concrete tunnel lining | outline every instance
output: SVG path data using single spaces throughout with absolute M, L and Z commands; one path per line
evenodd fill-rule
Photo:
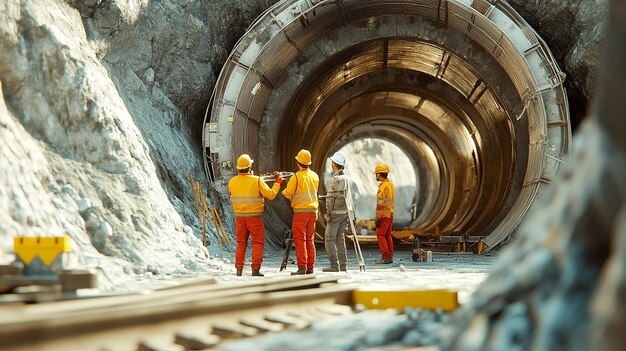
M 220 75 L 205 120 L 203 135 L 206 171 L 218 191 L 227 198 L 226 183 L 233 174 L 234 161 L 239 153 L 247 152 L 253 155 L 260 170 L 271 170 L 283 165 L 292 168 L 291 159 L 300 147 L 311 147 L 320 166 L 335 142 L 343 137 L 307 144 L 279 146 L 280 131 L 288 124 L 293 136 L 303 130 L 302 125 L 314 122 L 315 107 L 287 113 L 286 103 L 293 101 L 298 92 L 309 92 L 309 98 L 321 105 L 326 96 L 318 90 L 307 90 L 315 71 L 325 66 L 331 82 L 329 96 L 360 77 L 385 68 L 402 69 L 428 75 L 454 90 L 473 106 L 480 116 L 469 118 L 474 125 L 481 125 L 494 133 L 471 131 L 478 142 L 492 138 L 510 141 L 514 159 L 490 159 L 485 151 L 475 156 L 483 164 L 513 165 L 512 178 L 481 182 L 478 190 L 466 189 L 478 193 L 486 192 L 485 184 L 493 183 L 495 187 L 503 188 L 498 199 L 483 199 L 485 208 L 491 208 L 490 219 L 479 220 L 471 216 L 451 222 L 450 230 L 461 227 L 465 233 L 488 236 L 484 241 L 491 249 L 515 230 L 539 190 L 554 177 L 569 149 L 570 131 L 566 97 L 562 84 L 562 75 L 545 44 L 506 2 L 470 1 L 324 1 L 292 0 L 280 2 L 270 8 L 252 25 L 231 54 Z M 357 48 L 384 43 L 382 50 Z M 416 96 L 417 89 L 410 89 L 407 94 Z M 442 106 L 451 104 L 446 100 L 437 102 Z M 420 94 L 427 95 L 429 87 L 425 87 Z
M 436 91 L 438 96 L 445 96 L 445 98 L 449 103 L 457 112 L 455 113 L 461 115 L 467 113 L 474 115 L 479 115 L 478 111 L 475 110 L 471 104 L 465 104 L 465 106 L 457 106 L 462 104 L 466 101 L 459 97 L 455 89 L 446 89 L 445 84 L 439 84 L 442 82 L 435 79 L 429 79 L 430 76 L 424 75 L 423 74 L 416 78 L 414 74 L 410 73 L 406 73 L 403 69 L 401 77 L 409 79 L 411 83 L 418 87 L 428 85 L 432 91 Z M 490 167 L 483 170 L 481 163 L 489 163 L 495 161 L 502 160 L 489 158 L 496 153 L 489 153 L 482 158 L 482 160 L 474 160 L 476 167 L 481 174 L 491 171 L 498 171 L 499 167 Z M 476 125 L 474 125 L 472 120 L 464 117 L 463 122 L 468 130 L 485 131 L 487 130 L 486 126 L 481 119 L 476 119 Z M 427 230 L 432 230 L 437 222 L 436 217 L 431 221 L 430 226 L 426 225 L 422 219 L 418 218 L 415 222 L 417 224 L 416 229 Z M 410 136 L 404 137 L 408 143 L 415 141 L 429 140 L 428 136 L 418 135 L 419 139 L 415 139 L 415 133 L 412 139 Z M 424 168 L 429 168 L 429 172 L 438 171 L 438 168 L 433 165 L 429 167 L 424 166 L 418 167 L 418 171 L 425 173 Z M 428 100 L 435 101 L 439 98 L 431 94 L 427 91 L 420 91 L 420 94 L 425 94 L 428 96 Z M 397 78 L 393 78 L 395 83 L 394 88 L 400 87 L 400 90 L 403 90 L 401 84 L 398 84 L 401 80 Z M 420 199 L 424 199 L 430 193 L 423 190 L 420 195 Z M 434 141 L 430 141 L 430 148 L 437 150 L 439 149 Z M 446 190 L 439 187 L 446 182 L 441 182 L 440 184 L 434 185 L 435 188 L 440 188 L 440 193 Z M 483 144 L 479 134 L 478 137 L 477 144 L 479 148 Z M 423 159 L 428 156 L 423 156 L 417 155 L 414 159 L 419 160 Z M 413 122 L 419 127 L 419 119 L 417 117 Z M 420 178 L 427 179 L 427 175 L 422 175 Z M 396 143 L 403 138 L 395 138 Z M 384 125 L 385 122 L 379 121 L 379 125 Z M 444 166 L 444 160 L 438 161 Z M 378 81 L 371 85 L 381 84 Z M 351 131 L 355 128 L 344 128 Z M 419 104 L 423 104 L 424 100 L 420 100 Z M 486 138 L 490 135 L 482 133 Z M 429 212 L 427 207 L 422 210 Z M 371 78 L 367 80 L 371 83 L 372 79 Z M 332 99 L 332 97 L 328 97 L 326 100 Z M 350 137 L 351 133 L 349 132 L 347 137 Z M 370 136 L 374 136 L 375 133 L 371 133 Z M 471 148 L 472 153 L 475 148 Z M 407 152 L 410 154 L 416 152 Z M 485 175 L 485 177 L 490 177 L 489 175 Z M 413 89 L 414 93 L 417 89 Z M 340 146 L 338 144 L 337 150 Z M 358 84 L 352 84 L 353 86 Z M 432 194 L 432 188 L 430 192 Z M 346 138 L 345 136 L 341 138 Z M 428 186 L 423 187 L 427 188 Z
M 471 163 L 448 168 L 452 174 L 456 168 L 462 171 L 471 167 L 482 168 L 478 171 L 481 175 L 490 171 L 498 171 L 498 167 L 493 167 L 483 170 L 480 162 L 476 158 L 470 159 L 470 154 L 478 153 L 474 144 L 473 140 L 469 140 L 469 131 L 479 136 L 472 136 L 477 139 L 477 144 L 483 144 L 480 139 L 480 134 L 489 137 L 489 131 L 483 123 L 478 129 L 470 119 L 462 116 L 479 114 L 470 103 L 462 107 L 437 102 L 440 98 L 419 87 L 427 85 L 433 90 L 433 86 L 437 86 L 440 81 L 434 80 L 410 80 L 405 83 L 401 80 L 415 78 L 413 74 L 402 71 L 397 77 L 390 74 L 384 74 L 387 78 L 392 77 L 392 81 L 381 84 L 379 73 L 375 78 L 367 77 L 368 97 L 363 99 L 360 91 L 354 92 L 360 84 L 354 82 L 359 80 L 359 78 L 352 79 L 347 97 L 334 98 L 336 94 L 325 96 L 324 101 L 316 110 L 319 116 L 311 117 L 317 121 L 314 125 L 321 126 L 319 131 L 308 139 L 306 133 L 302 131 L 304 140 L 316 140 L 318 135 L 323 135 L 328 142 L 317 145 L 319 153 L 324 154 L 328 153 L 329 148 L 341 133 L 350 132 L 354 126 L 364 122 L 357 119 L 359 109 L 367 110 L 368 114 L 376 113 L 377 107 L 380 103 L 386 104 L 387 111 L 383 110 L 377 112 L 382 115 L 400 109 L 396 114 L 400 119 L 403 115 L 409 114 L 418 116 L 408 120 L 407 125 L 415 125 L 404 129 L 412 129 L 412 139 L 418 138 L 425 140 L 429 139 L 424 135 L 433 134 L 436 129 L 441 135 L 441 130 L 446 130 L 450 138 L 440 135 L 435 139 L 440 143 L 452 143 L 457 147 L 449 146 L 445 148 L 450 150 L 444 160 L 463 160 Z M 446 231 L 448 224 L 433 216 L 430 223 L 422 223 L 421 229 L 431 230 L 439 224 Z M 425 125 L 422 114 L 435 114 L 431 118 L 435 120 L 429 122 L 431 126 L 426 130 L 433 130 L 422 135 L 416 134 L 416 130 L 423 129 Z M 435 90 L 437 95 L 444 96 L 450 102 L 457 100 L 457 104 L 463 100 L 445 94 L 455 91 L 451 89 L 446 89 L 439 87 Z M 383 98 L 376 98 L 377 87 L 381 85 L 387 89 Z M 340 109 L 333 106 L 326 109 L 325 105 L 331 105 L 334 100 L 341 102 L 347 100 Z M 457 201 L 457 206 L 475 209 L 475 206 L 468 206 L 461 201 Z M 498 140 L 490 137 L 499 146 L 506 145 L 506 140 Z M 395 90 L 408 91 L 413 84 L 412 94 L 394 92 Z M 344 106 L 349 106 L 357 112 L 343 112 Z M 342 119 L 332 115 L 334 110 L 336 115 L 346 115 L 350 117 Z M 430 148 L 439 149 L 444 146 L 438 146 L 433 141 Z M 291 106 L 300 106 L 292 100 L 286 105 Z M 451 157 L 453 153 L 464 154 L 469 157 L 462 157 L 458 155 Z M 457 178 L 462 179 L 459 175 L 448 178 L 452 181 Z M 331 116 L 332 123 L 324 119 L 325 116 Z M 502 172 L 505 180 L 509 178 L 506 172 Z M 385 125 L 382 121 L 378 123 L 388 128 L 389 124 Z M 353 100 L 349 100 L 349 96 L 357 96 Z M 428 96 L 428 99 L 423 99 L 420 95 Z M 489 162 L 489 154 L 484 157 Z M 287 157 L 279 157 L 279 159 L 290 159 Z M 416 110 L 421 113 L 413 113 L 412 110 Z M 443 119 L 440 116 L 453 117 Z M 494 145 L 490 145 L 490 149 L 494 149 Z M 320 79 L 321 83 L 323 85 L 325 81 Z M 403 99 L 397 96 L 407 96 Z M 312 81 L 319 81 L 313 77 Z M 310 90 L 317 90 L 315 86 Z M 415 106 L 422 106 L 417 110 Z M 440 191 L 447 191 L 443 187 Z M 356 103 L 355 100 L 364 100 Z M 479 118 L 476 122 L 482 122 Z M 390 83 L 394 86 L 389 88 Z M 336 91 L 342 92 L 341 88 Z M 403 107 L 398 104 L 407 105 Z M 455 136 L 459 140 L 454 140 Z M 380 70 L 375 73 L 383 72 Z M 420 228 L 419 223 L 416 227 Z M 315 130 L 315 128 L 306 128 Z M 463 133 L 464 129 L 468 130 Z M 304 110 L 299 108 L 295 109 Z
M 371 94 L 360 97 L 364 102 L 354 102 L 351 106 L 363 106 L 355 111 L 349 109 L 343 114 L 350 122 L 347 126 L 341 125 L 333 129 L 337 131 L 346 130 L 350 131 L 359 126 L 372 126 L 369 131 L 374 131 L 378 129 L 397 130 L 396 135 L 400 140 L 408 142 L 415 139 L 426 142 L 430 149 L 435 151 L 437 161 L 436 168 L 442 175 L 439 181 L 439 194 L 442 198 L 436 204 L 443 208 L 451 206 L 454 201 L 454 192 L 449 189 L 455 189 L 454 179 L 460 178 L 460 174 L 455 174 L 456 171 L 469 169 L 470 165 L 456 166 L 449 163 L 458 160 L 468 161 L 467 157 L 459 157 L 458 153 L 462 153 L 462 147 L 454 147 L 453 144 L 463 146 L 461 141 L 454 142 L 446 138 L 442 130 L 433 122 L 420 116 L 417 112 L 397 107 L 392 104 L 381 106 L 367 104 L 366 101 L 377 101 Z M 335 144 L 333 141 L 337 139 L 340 132 L 335 133 L 324 128 L 318 132 L 322 135 L 326 135 L 326 139 L 332 142 L 324 144 L 322 150 L 328 150 L 329 146 Z M 442 222 L 441 217 L 446 213 L 439 212 L 440 217 L 433 214 L 433 221 Z M 418 154 L 409 148 L 408 154 L 417 159 Z M 426 177 L 423 181 L 425 187 L 429 187 L 430 180 Z M 327 151 L 319 151 L 321 155 Z M 462 190 L 457 185 L 456 190 Z M 469 149 L 472 145 L 465 145 Z M 437 141 L 431 141 L 432 137 Z M 393 175 L 397 178 L 401 175 Z M 381 128 L 377 128 L 380 124 Z M 316 139 L 315 135 L 312 139 Z M 463 206 L 459 203 L 459 207 Z

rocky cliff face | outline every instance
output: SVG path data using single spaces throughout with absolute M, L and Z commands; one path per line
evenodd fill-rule
M 608 0 L 552 0 L 548 1 L 540 0 L 509 0 L 510 4 L 521 14 L 528 23 L 536 29 L 549 46 L 562 69 L 567 73 L 566 85 L 571 108 L 571 120 L 575 128 L 587 114 L 589 107 L 589 102 L 595 91 L 597 72 L 597 64 L 600 52 L 598 48 L 602 45 L 608 12 Z
M 10 252 L 13 235 L 71 235 L 75 246 L 73 258 L 88 267 L 108 267 L 107 273 L 113 275 L 120 270 L 142 273 L 149 265 L 154 272 L 173 273 L 199 269 L 206 264 L 206 252 L 199 239 L 199 225 L 187 179 L 188 173 L 203 181 L 198 132 L 215 76 L 232 46 L 252 20 L 269 5 L 264 1 L 99 1 L 95 0 L 71 1 L 8 0 L 0 3 L 0 80 L 3 92 L 0 104 L 0 246 Z
M 600 65 L 602 74 L 591 115 L 582 125 L 575 137 L 572 154 L 565 170 L 549 196 L 527 218 L 518 238 L 501 255 L 494 271 L 475 293 L 471 303 L 458 314 L 441 341 L 445 350 L 622 350 L 626 344 L 626 311 L 623 303 L 626 298 L 626 184 L 624 176 L 626 172 L 626 120 L 623 113 L 623 92 L 626 88 L 626 2 L 613 0 L 604 57 Z

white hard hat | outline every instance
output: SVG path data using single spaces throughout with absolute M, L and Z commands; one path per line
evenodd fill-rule
M 331 160 L 337 164 L 345 167 L 346 165 L 347 158 L 345 154 L 343 152 L 339 151 L 334 154 L 334 155 L 330 157 Z

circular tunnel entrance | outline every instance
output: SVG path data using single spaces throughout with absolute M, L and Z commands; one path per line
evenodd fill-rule
M 406 153 L 419 180 L 415 198 L 416 216 L 406 226 L 423 231 L 458 232 L 474 236 L 484 236 L 488 248 L 492 248 L 514 231 L 543 185 L 551 181 L 569 150 L 570 131 L 566 97 L 562 84 L 563 76 L 543 41 L 505 2 L 473 1 L 335 1 L 285 0 L 274 5 L 252 25 L 231 54 L 218 79 L 211 105 L 206 114 L 203 138 L 206 171 L 218 190 L 226 195 L 226 183 L 234 173 L 234 161 L 240 153 L 252 153 L 259 171 L 294 169 L 293 157 L 301 147 L 312 151 L 314 171 L 323 172 L 327 156 L 344 145 L 367 137 L 391 141 Z M 276 210 L 273 216 L 288 223 L 288 211 Z

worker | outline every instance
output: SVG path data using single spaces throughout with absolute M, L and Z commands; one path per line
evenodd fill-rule
M 390 171 L 389 166 L 385 164 L 380 164 L 375 167 L 376 180 L 380 182 L 377 193 L 376 216 L 376 234 L 382 258 L 374 263 L 379 264 L 389 264 L 393 263 L 393 256 L 394 250 L 392 238 L 392 226 L 394 209 L 394 186 L 388 178 L 388 174 Z
M 283 180 L 276 172 L 276 180 L 271 189 L 259 176 L 252 175 L 251 167 L 254 161 L 248 154 L 243 154 L 237 158 L 237 166 L 238 174 L 229 181 L 228 188 L 236 218 L 236 237 L 237 243 L 235 257 L 236 276 L 241 276 L 245 262 L 248 239 L 251 236 L 252 244 L 251 261 L 252 276 L 265 276 L 260 271 L 263 258 L 265 236 L 264 225 L 261 215 L 264 210 L 264 197 L 272 200 L 277 196 Z
M 325 217 L 326 221 L 325 240 L 325 248 L 330 264 L 328 268 L 323 268 L 323 272 L 332 272 L 347 271 L 347 253 L 345 239 L 345 230 L 349 220 L 349 215 L 353 213 L 352 199 L 350 189 L 350 183 L 344 171 L 346 165 L 347 157 L 343 152 L 339 151 L 330 157 L 333 174 L 328 183 L 326 199 L 326 212 Z
M 315 228 L 317 219 L 318 201 L 317 195 L 319 184 L 319 178 L 317 174 L 310 169 L 312 156 L 308 150 L 302 149 L 297 154 L 296 159 L 299 170 L 291 177 L 282 193 L 286 198 L 290 200 L 294 213 L 292 224 L 293 239 L 295 244 L 298 269 L 290 275 L 300 275 L 313 273 L 315 264 L 316 255 L 314 241 Z

